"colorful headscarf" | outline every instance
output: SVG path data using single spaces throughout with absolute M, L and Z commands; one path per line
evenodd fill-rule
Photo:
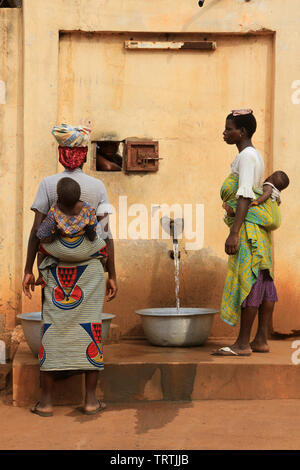
M 60 146 L 65 147 L 85 147 L 88 145 L 91 129 L 81 126 L 73 127 L 67 124 L 63 124 L 60 126 L 56 126 L 52 129 L 52 133 L 55 138 Z
M 56 126 L 52 129 L 52 133 L 55 138 L 59 144 L 59 161 L 64 167 L 68 169 L 73 170 L 79 167 L 83 164 L 86 159 L 88 148 L 88 143 L 91 130 L 89 128 L 81 126 L 73 127 L 67 124 L 63 124 L 60 126 Z
M 72 170 L 78 168 L 85 162 L 88 149 L 88 147 L 74 147 L 72 148 L 68 147 L 60 146 L 58 147 L 59 151 L 59 160 L 62 165 L 66 168 Z

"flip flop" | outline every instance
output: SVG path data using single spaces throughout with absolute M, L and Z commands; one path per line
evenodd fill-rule
M 249 356 L 252 354 L 250 353 L 238 353 L 234 351 L 229 347 L 222 347 L 212 353 L 210 354 L 217 356 Z
M 106 408 L 106 404 L 102 403 L 99 399 L 98 401 L 99 405 L 95 410 L 88 411 L 83 409 L 82 412 L 87 415 L 94 415 L 100 412 L 105 410 Z
M 40 403 L 39 400 L 35 405 L 30 411 L 33 413 L 38 415 L 42 417 L 48 417 L 53 416 L 53 412 L 45 412 L 41 410 L 37 409 Z

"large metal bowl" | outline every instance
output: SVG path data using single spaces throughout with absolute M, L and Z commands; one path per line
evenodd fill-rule
M 141 316 L 142 325 L 146 337 L 151 344 L 159 346 L 176 346 L 180 347 L 204 345 L 211 331 L 214 315 L 219 311 L 206 308 L 180 308 L 178 314 L 176 308 L 152 308 L 150 309 L 137 310 L 136 313 Z
M 41 312 L 29 312 L 31 313 L 19 314 L 16 317 L 20 318 L 22 327 L 26 341 L 32 352 L 34 356 L 38 356 L 40 347 L 41 337 L 41 326 L 42 328 Z M 116 316 L 112 314 L 102 313 L 102 340 L 105 344 L 109 332 L 111 320 Z

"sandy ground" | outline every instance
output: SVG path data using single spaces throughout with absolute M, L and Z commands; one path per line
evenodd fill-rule
M 0 400 L 0 427 L 1 433 L 0 450 L 144 450 L 163 449 L 174 450 L 295 450 L 300 449 L 300 400 L 260 400 L 222 401 L 216 400 L 185 402 L 168 402 L 108 403 L 106 411 L 96 416 L 84 416 L 77 407 L 55 406 L 53 417 L 42 418 L 29 412 L 27 408 L 12 407 L 11 395 L 1 395 Z

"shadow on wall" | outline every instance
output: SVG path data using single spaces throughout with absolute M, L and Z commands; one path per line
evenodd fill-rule
M 294 306 L 299 304 L 300 294 L 299 284 L 299 279 L 295 278 L 294 266 L 292 264 L 288 265 L 284 263 L 277 265 L 275 259 L 275 283 L 279 300 L 275 305 L 273 323 L 273 327 L 276 333 L 274 335 L 274 339 L 284 339 L 290 337 L 290 338 L 300 336 L 300 316 Z M 277 281 L 277 277 L 280 272 L 280 280 Z
M 112 365 L 99 378 L 99 392 L 105 401 L 109 400 L 113 402 L 126 403 L 151 397 L 152 400 L 164 401 L 191 401 L 194 387 L 197 370 L 197 364 L 182 364 L 179 366 L 176 364 L 149 364 L 144 363 L 137 365 L 126 364 L 121 367 Z

